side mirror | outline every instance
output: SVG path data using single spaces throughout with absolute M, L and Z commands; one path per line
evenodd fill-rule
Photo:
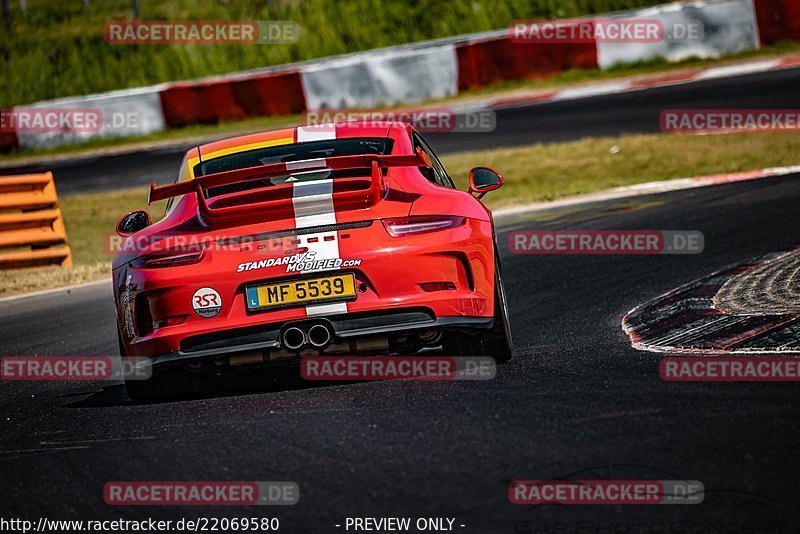
M 469 174 L 469 187 L 468 192 L 472 194 L 478 193 L 478 198 L 482 198 L 487 193 L 500 188 L 503 184 L 503 178 L 500 173 L 488 167 L 474 167 Z
M 136 210 L 120 218 L 117 224 L 116 229 L 117 234 L 123 237 L 127 237 L 151 225 L 152 221 L 148 212 L 143 210 Z

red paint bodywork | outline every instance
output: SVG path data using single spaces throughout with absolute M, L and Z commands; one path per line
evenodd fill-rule
M 284 265 L 237 273 L 239 264 L 281 256 L 304 247 L 307 236 L 288 236 L 273 240 L 220 245 L 216 240 L 295 229 L 294 215 L 281 211 L 248 221 L 206 226 L 198 214 L 198 200 L 193 193 L 179 197 L 163 219 L 129 237 L 113 264 L 114 290 L 121 344 L 128 357 L 147 358 L 180 350 L 182 340 L 194 336 L 259 325 L 276 325 L 308 318 L 304 305 L 250 313 L 246 308 L 245 286 L 253 283 L 297 278 L 303 275 L 287 273 Z M 365 208 L 336 210 L 336 224 L 374 220 L 370 226 L 337 231 L 341 259 L 362 259 L 360 266 L 339 270 L 354 272 L 358 283 L 366 284 L 366 290 L 348 303 L 348 314 L 425 308 L 437 317 L 463 317 L 492 318 L 494 311 L 495 259 L 492 216 L 479 200 L 466 192 L 441 186 L 426 179 L 417 167 L 391 167 L 384 174 L 385 188 L 379 201 Z M 389 137 L 394 140 L 392 155 L 413 155 L 411 126 L 400 123 L 368 126 L 352 123 L 336 125 L 336 139 L 351 137 Z M 407 237 L 392 237 L 380 220 L 424 215 L 464 217 L 463 226 Z M 145 269 L 143 259 L 164 254 L 164 239 L 181 239 L 185 242 L 207 241 L 201 261 L 187 265 Z M 211 318 L 203 318 L 192 309 L 192 295 L 204 286 L 214 288 L 222 298 L 221 312 Z M 189 150 L 186 159 L 227 146 L 246 145 L 258 140 L 258 134 Z M 454 281 L 456 290 L 425 292 L 420 283 Z M 130 252 L 124 251 L 134 243 L 144 244 Z

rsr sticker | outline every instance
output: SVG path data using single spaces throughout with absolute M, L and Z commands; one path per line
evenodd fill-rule
M 211 288 L 205 287 L 195 291 L 192 300 L 193 310 L 200 316 L 206 318 L 210 318 L 215 316 L 221 311 L 222 299 L 218 292 Z

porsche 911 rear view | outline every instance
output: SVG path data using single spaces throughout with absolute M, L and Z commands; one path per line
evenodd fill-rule
M 503 363 L 511 357 L 511 337 L 491 214 L 477 198 L 502 184 L 502 175 L 484 166 L 472 170 L 469 192 L 458 191 L 440 161 L 414 128 L 406 123 L 345 123 L 292 128 L 220 141 L 188 150 L 174 184 L 150 188 L 150 201 L 168 200 L 165 216 L 156 223 L 140 211 L 121 218 L 117 231 L 127 239 L 113 265 L 121 353 L 140 367 L 152 368 L 154 379 L 126 383 L 132 397 L 157 395 L 170 385 L 161 372 L 181 368 L 197 373 L 207 367 L 215 371 L 254 365 L 289 364 L 324 355 L 412 355 L 440 351 L 451 355 L 490 356 Z

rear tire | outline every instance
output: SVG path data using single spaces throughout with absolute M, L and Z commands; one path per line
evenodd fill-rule
M 159 396 L 152 384 L 152 378 L 145 380 L 125 380 L 125 386 L 126 392 L 129 398 L 134 401 L 144 401 L 157 399 Z
M 158 398 L 158 392 L 155 386 L 157 381 L 152 377 L 145 380 L 134 380 L 123 376 L 125 390 L 130 399 L 136 401 L 144 401 Z M 118 341 L 120 358 L 124 360 L 126 357 L 126 351 L 121 336 L 118 331 Z
M 494 319 L 492 328 L 481 335 L 483 345 L 485 349 L 485 355 L 492 357 L 499 365 L 511 360 L 513 353 L 513 345 L 506 294 L 499 255 L 495 249 L 495 287 L 494 310 Z

